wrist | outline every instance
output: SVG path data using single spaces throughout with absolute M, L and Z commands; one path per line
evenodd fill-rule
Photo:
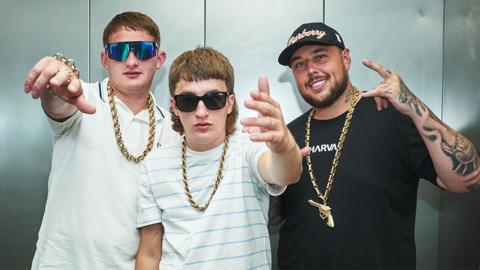
M 277 147 L 277 149 L 276 153 L 280 154 L 287 153 L 292 153 L 298 149 L 299 149 L 292 135 L 287 128 L 286 132 L 286 136 L 281 140 L 281 144 Z

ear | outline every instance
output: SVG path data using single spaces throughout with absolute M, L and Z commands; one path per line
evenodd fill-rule
M 177 109 L 175 101 L 173 97 L 171 97 L 170 100 L 170 106 L 172 113 L 173 113 L 177 116 L 179 116 L 178 111 L 178 107 Z
M 157 57 L 157 64 L 156 66 L 157 70 L 161 68 L 163 65 L 166 59 L 166 53 L 163 51 L 159 51 L 159 52 L 156 57 Z
M 108 68 L 108 60 L 107 62 L 108 58 L 107 60 L 108 57 L 105 51 L 102 51 L 100 55 L 102 66 L 106 69 Z
M 228 94 L 227 103 L 227 114 L 231 113 L 233 110 L 235 102 L 235 96 L 234 94 L 230 94 L 229 96 Z
M 341 56 L 342 54 L 342 60 L 347 71 L 348 69 L 349 71 L 351 64 L 351 59 L 349 53 L 350 52 L 348 48 L 346 48 L 342 51 Z

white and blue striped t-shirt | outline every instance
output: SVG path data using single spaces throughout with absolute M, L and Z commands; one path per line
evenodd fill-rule
M 263 143 L 253 143 L 244 134 L 234 133 L 231 137 L 225 160 L 223 178 L 208 208 L 203 213 L 196 210 L 191 206 L 185 194 L 181 169 L 181 140 L 152 152 L 143 163 L 139 188 L 137 227 L 142 227 L 160 222 L 164 225 L 163 250 L 160 269 L 271 269 L 271 256 L 269 235 L 267 230 L 268 216 L 268 193 L 275 195 L 281 194 L 285 188 L 273 189 L 263 181 L 259 173 L 257 163 L 261 153 L 267 150 Z M 187 168 L 188 182 L 194 201 L 203 206 L 208 200 L 212 191 L 223 150 L 223 144 L 213 149 L 203 152 L 196 152 L 187 148 Z

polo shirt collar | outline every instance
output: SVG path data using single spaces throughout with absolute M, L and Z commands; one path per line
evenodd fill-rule
M 108 78 L 106 78 L 100 83 L 98 83 L 98 88 L 99 96 L 100 98 L 103 102 L 108 104 L 108 94 L 107 90 L 108 82 Z M 165 119 L 165 114 L 157 103 L 155 98 L 152 92 L 149 92 L 150 95 L 154 103 L 155 109 L 155 122 L 159 122 Z M 145 108 L 135 116 L 138 119 L 147 123 L 149 122 L 148 112 Z M 115 98 L 116 104 L 116 106 L 121 106 L 125 109 L 131 112 L 129 108 L 120 100 L 117 98 Z

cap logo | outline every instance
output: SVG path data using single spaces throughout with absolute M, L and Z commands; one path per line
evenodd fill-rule
M 335 35 L 337 39 L 338 42 L 341 43 L 342 43 L 340 36 L 336 33 L 335 34 Z
M 308 31 L 305 29 L 304 28 L 302 32 L 297 34 L 298 35 L 291 36 L 288 42 L 287 46 L 293 44 L 299 40 L 304 38 L 307 37 L 313 36 L 314 37 L 316 36 L 317 39 L 322 39 L 326 34 L 326 32 L 324 31 L 314 30 L 310 30 Z

